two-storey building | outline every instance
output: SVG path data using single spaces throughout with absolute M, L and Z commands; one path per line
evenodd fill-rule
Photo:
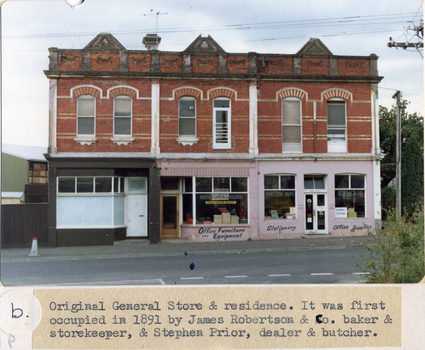
M 382 78 L 377 73 L 377 56 L 336 56 L 318 39 L 310 39 L 296 54 L 227 53 L 210 37 L 199 37 L 182 52 L 158 51 L 160 37 L 148 34 L 143 41 L 148 50 L 127 50 L 110 34 L 102 33 L 82 49 L 66 49 L 50 48 L 50 66 L 45 73 L 50 81 L 50 143 L 47 158 L 49 162 L 49 242 L 50 246 L 63 245 L 110 244 L 117 240 L 146 236 L 154 244 L 165 238 L 191 239 L 201 241 L 298 238 L 309 234 L 350 235 L 364 234 L 380 223 L 380 174 L 379 121 L 377 113 L 377 85 Z

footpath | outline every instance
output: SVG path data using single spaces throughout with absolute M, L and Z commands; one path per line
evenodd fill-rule
M 31 248 L 1 248 L 1 262 L 14 261 L 48 260 L 91 259 L 114 258 L 164 256 L 198 254 L 223 254 L 240 253 L 285 251 L 302 250 L 325 249 L 344 249 L 348 247 L 361 247 L 368 244 L 368 236 L 354 237 L 321 237 L 313 236 L 308 238 L 271 240 L 243 241 L 195 242 L 196 241 L 175 240 L 167 239 L 158 244 L 150 244 L 148 239 L 134 239 L 115 242 L 114 245 L 106 246 L 60 247 L 51 248 L 37 246 L 37 256 L 29 256 L 31 252 Z

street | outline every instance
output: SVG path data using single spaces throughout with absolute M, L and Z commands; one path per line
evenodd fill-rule
M 364 277 L 360 270 L 352 265 L 358 258 L 358 251 L 364 249 L 359 247 L 339 247 L 334 249 L 327 248 L 306 250 L 271 252 L 256 252 L 217 254 L 195 254 L 145 257 L 54 260 L 10 261 L 2 262 L 1 267 L 2 283 L 6 286 L 74 286 L 94 285 L 98 286 L 107 285 L 176 285 L 219 284 L 331 284 L 357 283 Z

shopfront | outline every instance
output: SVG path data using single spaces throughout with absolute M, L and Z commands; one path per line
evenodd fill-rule
M 256 196 L 255 191 L 256 177 L 252 185 L 250 175 L 252 162 L 222 163 L 216 168 L 214 161 L 200 168 L 199 162 L 185 162 L 185 168 L 178 168 L 178 163 L 161 161 L 161 238 L 179 238 L 200 241 L 215 241 L 248 240 L 256 230 L 252 230 L 252 224 L 256 225 L 257 213 L 252 211 L 252 207 L 256 208 Z M 170 176 L 184 173 L 185 176 Z
M 259 235 L 260 239 L 298 238 L 307 235 L 364 235 L 369 230 L 373 230 L 375 225 L 375 218 L 373 204 L 374 194 L 373 189 L 373 167 L 371 161 L 346 161 L 337 162 L 323 161 L 301 161 L 259 162 L 258 186 L 260 215 Z
M 159 242 L 159 214 L 155 209 L 159 204 L 159 184 L 156 179 L 158 170 L 153 160 L 141 158 L 122 159 L 112 158 L 97 159 L 85 158 L 74 159 L 73 158 L 49 158 L 50 167 L 49 176 L 50 195 L 49 202 L 49 246 L 95 245 L 107 245 L 119 240 L 138 238 L 148 238 L 152 244 Z

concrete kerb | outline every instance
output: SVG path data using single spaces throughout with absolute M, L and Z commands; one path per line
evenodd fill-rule
M 95 251 L 91 254 L 84 254 L 78 253 L 78 248 L 73 247 L 67 248 L 55 248 L 56 252 L 61 251 L 60 255 L 49 256 L 39 252 L 39 256 L 23 256 L 5 257 L 3 253 L 1 262 L 35 261 L 71 260 L 93 259 L 132 258 L 169 256 L 188 255 L 226 254 L 241 254 L 265 252 L 294 251 L 333 249 L 345 249 L 348 247 L 364 247 L 363 241 L 357 242 L 353 241 L 341 244 L 326 244 L 318 245 L 312 244 L 299 246 L 281 247 L 271 247 L 236 249 L 209 249 L 202 249 L 196 250 L 196 244 L 190 244 L 190 247 L 181 247 L 181 250 L 149 252 L 130 253 L 118 252 L 104 253 L 96 254 L 96 247 L 92 249 Z M 49 253 L 49 247 L 42 250 Z M 176 247 L 179 246 L 172 244 Z

